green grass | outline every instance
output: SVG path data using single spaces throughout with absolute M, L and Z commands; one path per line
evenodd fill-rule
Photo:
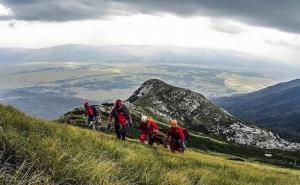
M 188 150 L 183 154 L 173 154 L 166 149 L 160 146 L 154 146 L 142 145 L 137 141 L 132 139 L 125 141 L 117 141 L 114 136 L 100 132 L 96 132 L 64 124 L 59 124 L 31 118 L 10 107 L 0 105 L 0 148 L 1 152 L 0 167 L 0 184 L 114 184 L 194 184 L 217 185 L 253 185 L 257 184 L 274 185 L 280 184 L 285 185 L 289 184 L 300 185 L 300 171 L 258 163 L 237 161 L 229 160 L 224 157 L 215 155 L 211 155 L 203 151 Z

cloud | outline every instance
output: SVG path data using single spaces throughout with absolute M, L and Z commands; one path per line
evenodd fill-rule
M 12 10 L 0 4 L 0 18 L 3 17 L 7 17 L 11 16 L 12 12 L 10 11 Z
M 244 31 L 242 27 L 237 24 L 233 23 L 234 22 L 230 22 L 227 20 L 219 19 L 213 18 L 215 19 L 211 19 L 210 24 L 210 28 L 216 31 L 224 33 L 232 34 L 236 34 L 240 33 Z
M 161 0 L 157 1 L 149 0 L 50 0 L 0 0 L 0 3 L 12 10 L 13 16 L 6 16 L 7 19 L 12 18 L 17 20 L 58 21 L 67 21 L 93 19 L 102 19 L 114 15 L 130 15 L 139 13 L 152 14 L 162 14 L 166 13 L 175 14 L 182 17 L 197 16 L 207 16 L 216 18 L 220 18 L 236 20 L 244 22 L 248 24 L 266 27 L 271 27 L 289 32 L 300 33 L 300 0 L 211 0 Z M 222 30 L 222 26 L 218 28 L 215 24 L 215 28 Z
M 8 25 L 10 28 L 14 28 L 16 24 L 16 22 L 12 21 L 10 21 Z
M 300 40 L 297 38 L 292 39 L 294 40 L 282 40 L 278 41 L 274 40 L 276 41 L 272 40 L 265 40 L 265 44 L 266 43 L 270 45 L 279 46 L 287 47 L 292 49 L 296 51 L 299 51 L 300 49 Z

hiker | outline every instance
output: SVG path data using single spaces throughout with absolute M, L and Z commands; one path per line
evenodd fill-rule
M 168 142 L 169 138 L 171 139 L 170 142 L 170 147 L 171 151 L 175 153 L 177 151 L 181 153 L 183 153 L 185 149 L 185 138 L 183 128 L 179 127 L 177 122 L 178 121 L 174 119 L 170 121 L 171 129 L 170 127 L 167 133 L 167 140 Z
M 101 124 L 100 112 L 96 106 L 97 105 L 89 105 L 89 103 L 87 102 L 84 103 L 85 113 L 87 117 L 86 124 L 88 127 L 94 129 L 92 130 L 96 130 L 96 126 L 99 127 L 100 122 Z
M 122 101 L 123 100 L 117 99 L 119 100 L 116 100 L 114 107 L 110 113 L 109 120 L 108 119 L 109 125 L 113 122 L 112 121 L 113 117 L 115 121 L 115 131 L 118 139 L 120 139 L 125 140 L 126 134 L 126 128 L 127 124 L 131 127 L 133 127 L 131 118 L 129 112 L 128 108 L 126 107 Z
M 141 118 L 140 129 L 141 131 L 139 139 L 143 143 L 146 141 L 144 140 L 148 140 L 148 144 L 150 145 L 154 145 L 153 144 L 156 139 L 156 138 L 158 131 L 158 127 L 154 120 L 150 117 L 143 115 Z

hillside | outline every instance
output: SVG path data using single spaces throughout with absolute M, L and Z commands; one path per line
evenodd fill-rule
M 214 135 L 230 141 L 260 148 L 288 150 L 300 150 L 300 143 L 291 143 L 286 141 L 279 137 L 276 133 L 257 127 L 235 117 L 231 115 L 211 102 L 202 95 L 187 89 L 176 87 L 168 84 L 160 80 L 152 79 L 154 80 L 149 80 L 142 84 L 133 94 L 128 100 L 130 102 L 135 105 L 143 108 L 155 115 L 159 115 L 164 118 L 165 121 L 175 118 L 180 121 L 183 126 L 192 130 L 204 133 L 208 135 Z
M 133 138 L 138 138 L 139 130 L 138 124 L 140 120 L 140 115 L 148 115 L 154 118 L 158 123 L 161 131 L 165 133 L 168 127 L 168 123 L 171 118 L 177 118 L 180 124 L 189 129 L 191 133 L 191 141 L 187 146 L 203 150 L 233 155 L 239 158 L 252 160 L 287 166 L 293 166 L 294 162 L 299 159 L 299 152 L 295 151 L 299 145 L 298 143 L 291 143 L 282 139 L 274 133 L 248 124 L 232 116 L 220 108 L 213 104 L 202 95 L 189 90 L 176 87 L 167 84 L 159 80 L 153 79 L 145 82 L 136 90 L 126 103 L 130 110 L 134 124 L 134 128 L 128 131 L 129 136 Z M 60 117 L 57 121 L 61 123 L 66 123 L 78 126 L 85 127 L 85 112 L 83 108 L 76 108 Z M 101 130 L 105 132 L 109 113 L 113 106 L 113 103 L 105 103 L 101 105 L 98 105 L 101 112 L 103 122 Z M 272 154 L 271 158 L 265 157 L 265 153 Z
M 58 124 L 31 118 L 12 108 L 0 105 L 0 148 L 1 152 L 0 169 L 0 180 L 1 184 L 14 184 L 18 183 L 23 184 L 197 184 L 224 185 L 239 184 L 243 185 L 258 184 L 263 184 L 267 185 L 272 184 L 292 184 L 297 185 L 300 181 L 300 172 L 296 170 L 281 168 L 274 166 L 244 161 L 235 161 L 227 159 L 226 155 L 215 154 L 202 151 L 188 150 L 182 155 L 171 153 L 161 146 L 148 147 L 139 143 L 135 140 L 130 140 L 123 142 L 115 140 L 113 136 L 100 132 L 96 132 L 67 125 Z
M 253 122 L 259 126 L 272 129 L 279 133 L 284 137 L 293 141 L 300 141 L 300 79 L 278 84 L 261 90 L 256 92 L 228 97 L 224 97 L 215 99 L 214 102 L 230 112 L 231 113 L 239 117 Z
M 227 141 L 219 137 L 216 137 L 212 135 L 206 135 L 202 133 L 190 130 L 190 142 L 186 145 L 190 148 L 193 148 L 198 150 L 205 151 L 211 153 L 218 153 L 228 155 L 230 160 L 237 160 L 241 161 L 248 160 L 259 162 L 268 163 L 288 167 L 294 167 L 296 161 L 300 161 L 299 151 L 288 151 L 272 149 L 268 149 L 258 148 L 251 146 L 236 143 L 231 141 Z M 158 124 L 160 132 L 161 137 L 165 136 L 166 130 L 168 128 L 167 121 L 163 115 L 153 113 L 147 109 L 127 102 L 126 103 L 130 110 L 133 121 L 133 128 L 126 131 L 128 136 L 135 139 L 139 137 L 139 126 L 140 116 L 144 114 L 148 115 L 154 118 Z M 56 122 L 86 128 L 85 121 L 85 112 L 84 108 L 77 108 L 73 110 L 68 112 L 59 118 Z M 101 111 L 101 117 L 103 122 L 98 131 L 104 132 L 110 134 L 114 134 L 114 130 L 112 127 L 108 132 L 107 127 L 107 122 L 110 110 L 113 108 L 113 104 L 107 103 L 102 104 L 97 106 Z M 270 154 L 273 156 L 269 157 L 264 154 Z

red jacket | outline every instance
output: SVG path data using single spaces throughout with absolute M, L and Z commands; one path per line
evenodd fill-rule
M 169 138 L 170 137 L 172 138 L 170 139 L 181 140 L 181 142 L 185 142 L 185 138 L 183 130 L 183 128 L 179 127 L 172 127 L 168 130 L 167 134 Z
M 110 121 L 113 117 L 115 119 L 115 123 L 119 123 L 124 126 L 126 125 L 126 121 L 131 121 L 129 114 L 128 108 L 127 108 L 124 104 L 120 110 L 115 107 L 112 110 L 110 114 L 109 119 Z
M 154 132 L 154 130 L 158 130 L 158 127 L 154 120 L 150 119 L 149 118 L 147 123 L 140 123 L 140 129 L 142 132 L 146 132 L 148 134 L 153 134 Z
M 126 125 L 126 118 L 124 113 L 120 111 L 117 112 L 118 116 L 118 123 L 120 123 L 122 125 Z
M 94 112 L 92 108 L 93 107 L 87 106 L 86 107 L 86 114 L 91 117 L 92 116 L 94 116 Z

